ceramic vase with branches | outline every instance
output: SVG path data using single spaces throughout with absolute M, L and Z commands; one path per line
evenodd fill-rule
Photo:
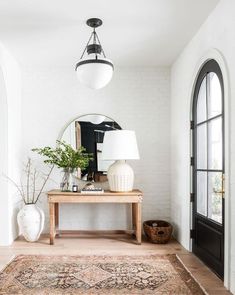
M 19 186 L 16 182 L 9 178 L 8 178 L 14 185 L 17 189 L 23 201 L 24 205 L 18 213 L 17 220 L 19 227 L 20 232 L 28 242 L 34 242 L 38 240 L 44 227 L 44 223 L 45 219 L 44 213 L 36 204 L 38 201 L 48 180 L 53 168 L 53 165 L 47 174 L 39 173 L 36 168 L 34 168 L 32 164 L 31 159 L 29 158 L 24 170 L 25 185 L 21 182 Z M 39 183 L 39 177 L 40 179 L 40 186 Z

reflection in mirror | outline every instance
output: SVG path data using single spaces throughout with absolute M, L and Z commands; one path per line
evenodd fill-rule
M 102 182 L 107 181 L 107 172 L 108 168 L 114 161 L 104 161 L 101 156 L 102 152 L 103 140 L 105 131 L 108 131 L 117 129 L 121 129 L 120 125 L 116 122 L 110 118 L 103 115 L 93 114 L 90 114 L 79 117 L 70 123 L 63 133 L 61 140 L 62 140 L 70 144 L 73 148 L 77 149 L 82 146 L 86 148 L 86 152 L 93 154 L 94 161 L 90 161 L 88 168 L 79 173 L 82 180 L 89 181 Z

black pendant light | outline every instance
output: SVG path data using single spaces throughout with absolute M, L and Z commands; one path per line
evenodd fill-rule
M 102 47 L 98 36 L 96 32 L 96 28 L 102 25 L 102 20 L 97 18 L 92 18 L 87 20 L 87 25 L 93 28 L 93 30 L 86 46 L 79 61 L 76 65 L 76 69 L 78 80 L 83 84 L 93 89 L 98 89 L 102 88 L 108 84 L 112 78 L 113 72 L 114 67 L 112 61 L 106 58 L 104 51 Z M 85 53 L 88 55 L 85 58 Z

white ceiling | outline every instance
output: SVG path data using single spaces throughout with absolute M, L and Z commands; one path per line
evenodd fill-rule
M 78 60 L 88 40 L 91 30 L 86 24 L 86 20 L 91 17 L 100 17 L 104 23 L 97 31 L 104 49 L 108 58 L 112 59 L 115 65 L 142 66 L 170 65 L 194 35 L 216 5 L 220 0 L 100 0 L 0 0 L 0 40 L 11 52 L 22 65 L 74 65 Z

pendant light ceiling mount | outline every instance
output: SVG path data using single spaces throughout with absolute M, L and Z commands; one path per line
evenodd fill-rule
M 93 30 L 85 48 L 79 61 L 76 65 L 75 69 L 77 73 L 78 80 L 83 84 L 91 88 L 95 89 L 99 89 L 107 85 L 110 81 L 112 77 L 114 67 L 112 61 L 106 58 L 106 56 L 102 47 L 98 36 L 95 29 L 102 25 L 102 20 L 98 18 L 89 18 L 86 23 L 88 26 L 93 28 Z M 87 51 L 87 58 L 83 58 Z
M 93 28 L 96 28 L 102 25 L 103 23 L 101 19 L 97 18 L 91 18 L 87 20 L 86 24 L 89 26 Z

